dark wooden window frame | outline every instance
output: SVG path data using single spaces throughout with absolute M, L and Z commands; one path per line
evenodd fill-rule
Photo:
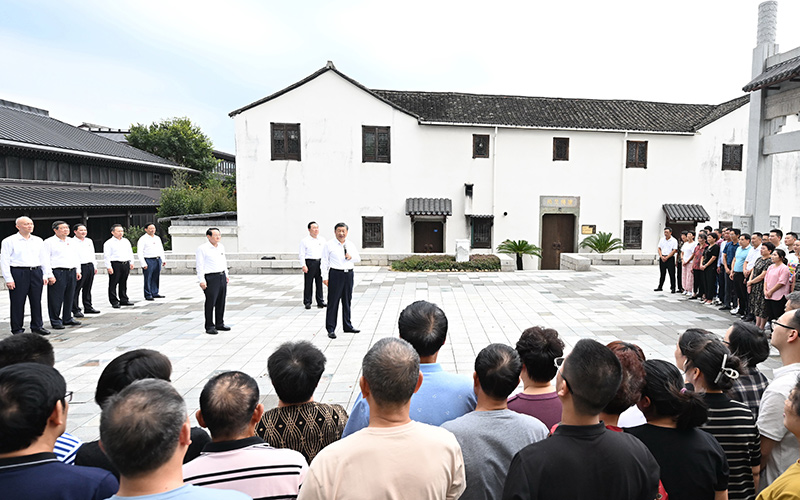
M 301 161 L 301 145 L 300 124 L 278 123 L 271 123 L 270 138 L 271 156 L 271 160 L 286 160 Z M 297 152 L 289 152 L 289 143 L 288 136 L 289 132 L 297 132 Z M 276 151 L 276 146 L 275 131 L 282 131 L 284 135 L 283 146 L 279 151 Z
M 391 163 L 391 134 L 390 127 L 376 126 L 362 126 L 362 162 L 365 163 L 369 162 L 382 163 Z M 367 153 L 366 142 L 367 134 L 371 134 L 370 133 L 375 135 L 375 150 L 374 155 L 368 155 Z M 379 141 L 379 135 L 386 134 L 386 150 L 385 154 L 381 154 L 378 147 Z
M 648 141 L 634 141 L 630 140 L 627 141 L 626 154 L 626 168 L 647 168 L 648 145 Z M 633 155 L 631 155 L 631 151 L 633 147 Z M 631 160 L 631 156 L 634 158 Z
M 569 145 L 570 139 L 561 137 L 553 137 L 553 161 L 569 161 Z M 565 149 L 565 155 L 559 155 L 559 144 L 564 145 Z
M 490 136 L 487 134 L 473 134 L 473 158 L 490 158 Z M 485 150 L 483 153 L 479 153 L 479 143 L 481 140 L 485 141 Z
M 471 248 L 489 249 L 493 248 L 491 243 L 493 220 L 492 218 L 471 218 L 470 233 L 470 240 Z M 488 226 L 488 234 L 489 236 L 488 241 L 476 243 L 475 239 L 476 231 L 476 225 L 480 224 Z
M 384 233 L 383 216 L 362 216 L 362 248 L 384 248 Z M 367 226 L 371 224 L 380 224 L 379 240 L 368 240 L 367 235 L 369 233 Z
M 624 220 L 623 241 L 623 245 L 624 249 L 636 249 L 641 250 L 642 246 L 642 220 Z M 638 242 L 636 237 L 638 232 Z
M 742 171 L 743 155 L 743 144 L 723 144 L 722 157 L 722 170 L 738 171 Z

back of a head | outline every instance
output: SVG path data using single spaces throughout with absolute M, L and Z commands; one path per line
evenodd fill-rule
M 136 349 L 122 354 L 110 362 L 103 371 L 98 381 L 95 396 L 96 403 L 101 407 L 110 396 L 117 393 L 135 381 L 150 378 L 169 381 L 171 376 L 172 368 L 170 360 L 160 352 L 148 349 Z
M 688 373 L 696 367 L 703 375 L 706 390 L 717 390 L 726 391 L 731 389 L 741 370 L 741 364 L 739 358 L 733 356 L 728 348 L 719 339 L 710 338 L 687 353 L 687 360 L 684 371 Z
M 685 389 L 683 379 L 677 367 L 672 364 L 662 360 L 647 360 L 644 365 L 646 376 L 646 383 L 641 395 L 648 397 L 657 415 L 671 417 L 676 421 L 678 429 L 686 429 L 700 426 L 707 421 L 708 408 L 700 396 L 693 392 Z
M 0 342 L 0 368 L 18 363 L 28 362 L 44 364 L 52 367 L 55 363 L 54 352 L 53 348 L 49 341 L 40 335 L 32 334 L 19 334 L 7 337 Z
M 410 343 L 421 357 L 425 357 L 435 355 L 445 342 L 448 328 L 448 322 L 445 313 L 437 305 L 420 299 L 407 306 L 400 314 L 398 321 L 399 333 L 400 337 Z
M 389 337 L 381 339 L 372 346 L 363 359 L 362 366 L 362 373 L 369 386 L 372 396 L 377 404 L 388 407 L 402 405 L 409 401 L 415 390 L 419 375 L 419 355 L 409 343 L 402 339 Z
M 259 390 L 257 382 L 250 376 L 237 370 L 218 374 L 207 382 L 200 395 L 200 409 L 205 423 L 214 439 L 232 440 L 247 432 L 251 424 L 251 419 L 259 401 Z
M 606 406 L 616 394 L 622 379 L 622 370 L 619 360 L 609 348 L 591 339 L 581 339 L 576 344 L 563 366 L 563 377 L 570 390 L 575 410 L 578 414 L 589 415 L 598 415 Z
M 613 341 L 606 346 L 613 352 L 620 362 L 622 369 L 623 377 L 616 395 L 606 406 L 603 411 L 611 415 L 619 415 L 641 399 L 641 391 L 645 384 L 645 374 L 644 367 L 645 355 L 639 346 L 621 341 Z
M 679 336 L 678 342 L 678 346 L 682 354 L 685 356 L 698 345 L 710 338 L 714 338 L 714 334 L 705 329 L 695 328 L 689 328 L 684 333 Z
M 280 400 L 285 403 L 292 404 L 304 403 L 310 400 L 325 369 L 326 359 L 324 355 L 316 346 L 306 341 L 283 343 L 268 359 L 268 373 L 272 384 Z
M 518 385 L 522 364 L 517 351 L 504 344 L 491 344 L 480 351 L 475 360 L 475 368 L 482 391 L 491 398 L 498 400 L 506 400 Z
M 525 367 L 529 377 L 534 381 L 542 383 L 551 381 L 555 377 L 557 370 L 553 362 L 557 358 L 563 356 L 564 342 L 560 339 L 556 330 L 539 326 L 534 326 L 523 331 L 516 345 L 516 349 Z
M 64 378 L 53 367 L 37 363 L 18 363 L 0 369 L 0 453 L 9 453 L 27 448 L 44 433 L 49 418 L 57 402 L 65 400 L 66 386 Z
M 162 380 L 147 379 L 134 382 L 108 399 L 101 414 L 100 431 L 100 439 L 107 456 L 123 477 L 133 478 L 140 477 L 158 469 L 171 459 L 177 448 L 182 427 L 187 420 L 186 406 L 181 396 L 170 383 Z
M 736 321 L 732 326 L 731 332 L 729 337 L 730 349 L 733 354 L 737 356 L 745 362 L 747 366 L 754 367 L 768 358 L 770 351 L 769 340 L 764 332 L 759 329 L 756 325 L 741 321 Z

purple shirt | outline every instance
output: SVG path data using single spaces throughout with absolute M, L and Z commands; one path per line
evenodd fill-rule
M 549 393 L 534 395 L 519 393 L 513 396 L 508 399 L 508 408 L 516 412 L 529 415 L 537 418 L 544 423 L 548 430 L 561 421 L 562 411 L 562 406 L 556 392 Z

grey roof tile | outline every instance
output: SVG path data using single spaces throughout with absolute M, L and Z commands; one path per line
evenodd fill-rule
M 669 220 L 676 221 L 681 221 L 704 222 L 709 221 L 710 217 L 702 205 L 694 204 L 663 204 L 662 208 Z
M 156 198 L 131 190 L 110 190 L 30 185 L 5 185 L 0 187 L 0 208 L 7 209 L 85 208 L 112 207 L 157 207 L 159 202 Z
M 406 215 L 441 215 L 452 216 L 452 203 L 451 199 L 445 198 L 406 198 Z
M 794 78 L 800 76 L 800 56 L 777 64 L 767 69 L 743 88 L 744 92 L 750 92 Z

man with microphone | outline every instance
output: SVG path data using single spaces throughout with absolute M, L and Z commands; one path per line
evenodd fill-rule
M 360 261 L 360 257 L 355 246 L 346 240 L 349 228 L 344 222 L 336 223 L 334 230 L 336 238 L 327 242 L 323 248 L 321 265 L 323 282 L 328 288 L 328 305 L 326 317 L 326 328 L 329 338 L 336 339 L 335 331 L 340 300 L 342 305 L 342 319 L 344 332 L 359 333 L 359 329 L 354 328 L 351 322 L 351 311 L 350 307 L 352 298 L 354 265 Z

